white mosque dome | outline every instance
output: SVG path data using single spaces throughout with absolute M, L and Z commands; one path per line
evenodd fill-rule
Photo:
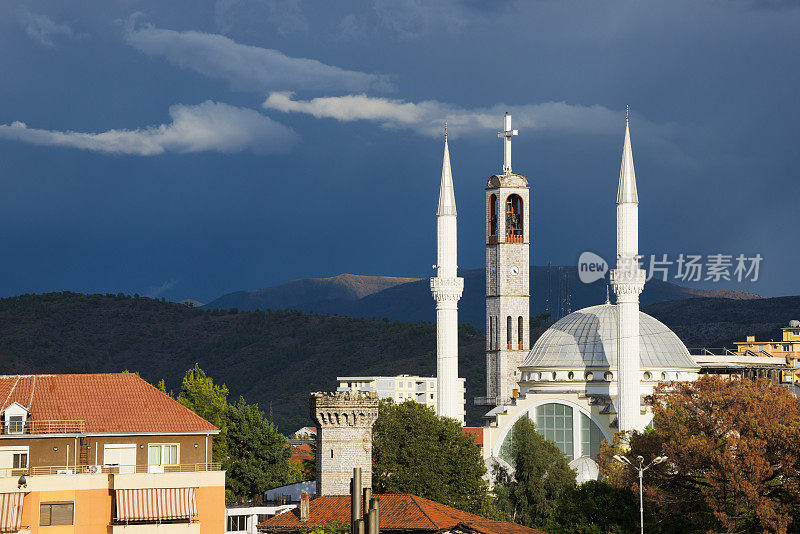
M 581 309 L 566 316 L 554 323 L 536 342 L 520 368 L 526 371 L 535 368 L 617 368 L 618 310 L 617 305 L 605 304 Z M 698 366 L 691 357 L 686 347 L 676 334 L 661 322 L 640 311 L 640 362 L 642 370 L 654 368 L 696 370 Z

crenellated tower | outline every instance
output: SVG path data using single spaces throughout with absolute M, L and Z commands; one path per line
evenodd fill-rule
M 528 179 L 524 176 L 513 172 L 511 165 L 511 138 L 519 133 L 511 128 L 511 116 L 507 112 L 504 117 L 504 131 L 497 133 L 504 143 L 504 158 L 503 173 L 489 177 L 486 189 L 486 370 L 487 381 L 486 398 L 477 398 L 475 403 L 490 406 L 497 406 L 507 403 L 517 392 L 519 376 L 518 368 L 530 349 L 530 327 L 529 312 L 530 290 L 530 265 L 529 254 L 530 232 L 530 211 Z
M 349 484 L 354 466 L 362 469 L 364 487 L 372 487 L 372 427 L 378 415 L 379 397 L 374 393 L 358 393 L 354 394 L 349 392 L 323 393 L 310 394 L 310 414 L 317 426 L 316 447 L 316 495 L 345 495 L 349 493 Z

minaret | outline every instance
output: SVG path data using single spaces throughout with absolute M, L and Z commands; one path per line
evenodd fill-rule
M 445 143 L 437 215 L 437 276 L 430 279 L 431 292 L 436 302 L 437 336 L 437 384 L 438 388 L 437 409 L 438 415 L 453 418 L 464 424 L 464 413 L 463 398 L 458 377 L 458 317 L 457 304 L 462 294 L 464 282 L 457 274 L 457 216 L 446 129 L 445 124 Z
M 617 380 L 618 390 L 617 401 L 618 423 L 619 431 L 643 430 L 641 414 L 640 378 L 639 294 L 643 291 L 645 280 L 645 272 L 639 267 L 638 238 L 638 198 L 630 138 L 628 113 L 626 110 L 626 127 L 618 187 L 617 202 L 617 266 L 610 274 L 610 280 L 617 298 L 618 318 L 617 367 Z
M 504 117 L 503 130 L 497 134 L 503 141 L 503 162 L 502 173 L 489 177 L 486 188 L 486 373 L 487 377 L 486 396 L 475 398 L 476 405 L 497 406 L 508 403 L 517 393 L 520 376 L 518 368 L 530 349 L 529 318 L 529 303 L 530 295 L 529 276 L 530 210 L 528 181 L 525 177 L 512 171 L 511 160 L 511 139 L 519 133 L 511 127 L 511 116 L 507 112 Z

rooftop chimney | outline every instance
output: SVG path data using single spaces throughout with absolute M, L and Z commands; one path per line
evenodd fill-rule
M 300 504 L 299 508 L 300 514 L 300 521 L 304 522 L 309 520 L 310 516 L 310 497 L 307 492 L 303 492 L 300 497 Z

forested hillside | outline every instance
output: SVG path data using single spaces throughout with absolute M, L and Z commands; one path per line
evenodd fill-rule
M 163 377 L 168 387 L 178 390 L 183 373 L 197 362 L 215 381 L 228 384 L 232 401 L 242 394 L 249 402 L 257 402 L 268 415 L 270 410 L 283 432 L 290 432 L 308 423 L 308 392 L 336 388 L 336 375 L 409 373 L 433 376 L 435 372 L 435 327 L 431 324 L 339 317 L 293 311 L 254 312 L 206 311 L 171 302 L 121 295 L 87 295 L 72 293 L 39 294 L 0 299 L 0 373 L 47 373 L 137 371 L 153 384 Z M 468 392 L 474 396 L 484 390 L 483 333 L 463 324 L 460 329 L 461 375 L 467 377 Z M 481 411 L 470 410 L 472 420 Z
M 217 382 L 229 385 L 232 402 L 240 395 L 271 413 L 283 432 L 290 432 L 308 423 L 308 392 L 335 389 L 335 376 L 409 373 L 432 376 L 435 372 L 435 325 L 427 322 L 408 322 L 344 317 L 294 311 L 246 312 L 194 309 L 181 304 L 123 295 L 86 295 L 74 293 L 53 293 L 0 299 L 0 373 L 92 372 L 137 371 L 153 384 L 163 377 L 167 385 L 177 391 L 185 371 L 197 363 Z M 749 300 L 711 299 L 689 299 L 652 305 L 643 309 L 676 330 L 689 347 L 729 345 L 749 334 L 778 339 L 780 326 L 800 317 L 800 297 Z M 460 349 L 460 375 L 467 379 L 468 423 L 477 423 L 482 411 L 472 405 L 472 397 L 483 395 L 485 388 L 484 332 L 462 324 L 459 331 Z M 531 333 L 534 340 L 547 325 L 541 324 Z

